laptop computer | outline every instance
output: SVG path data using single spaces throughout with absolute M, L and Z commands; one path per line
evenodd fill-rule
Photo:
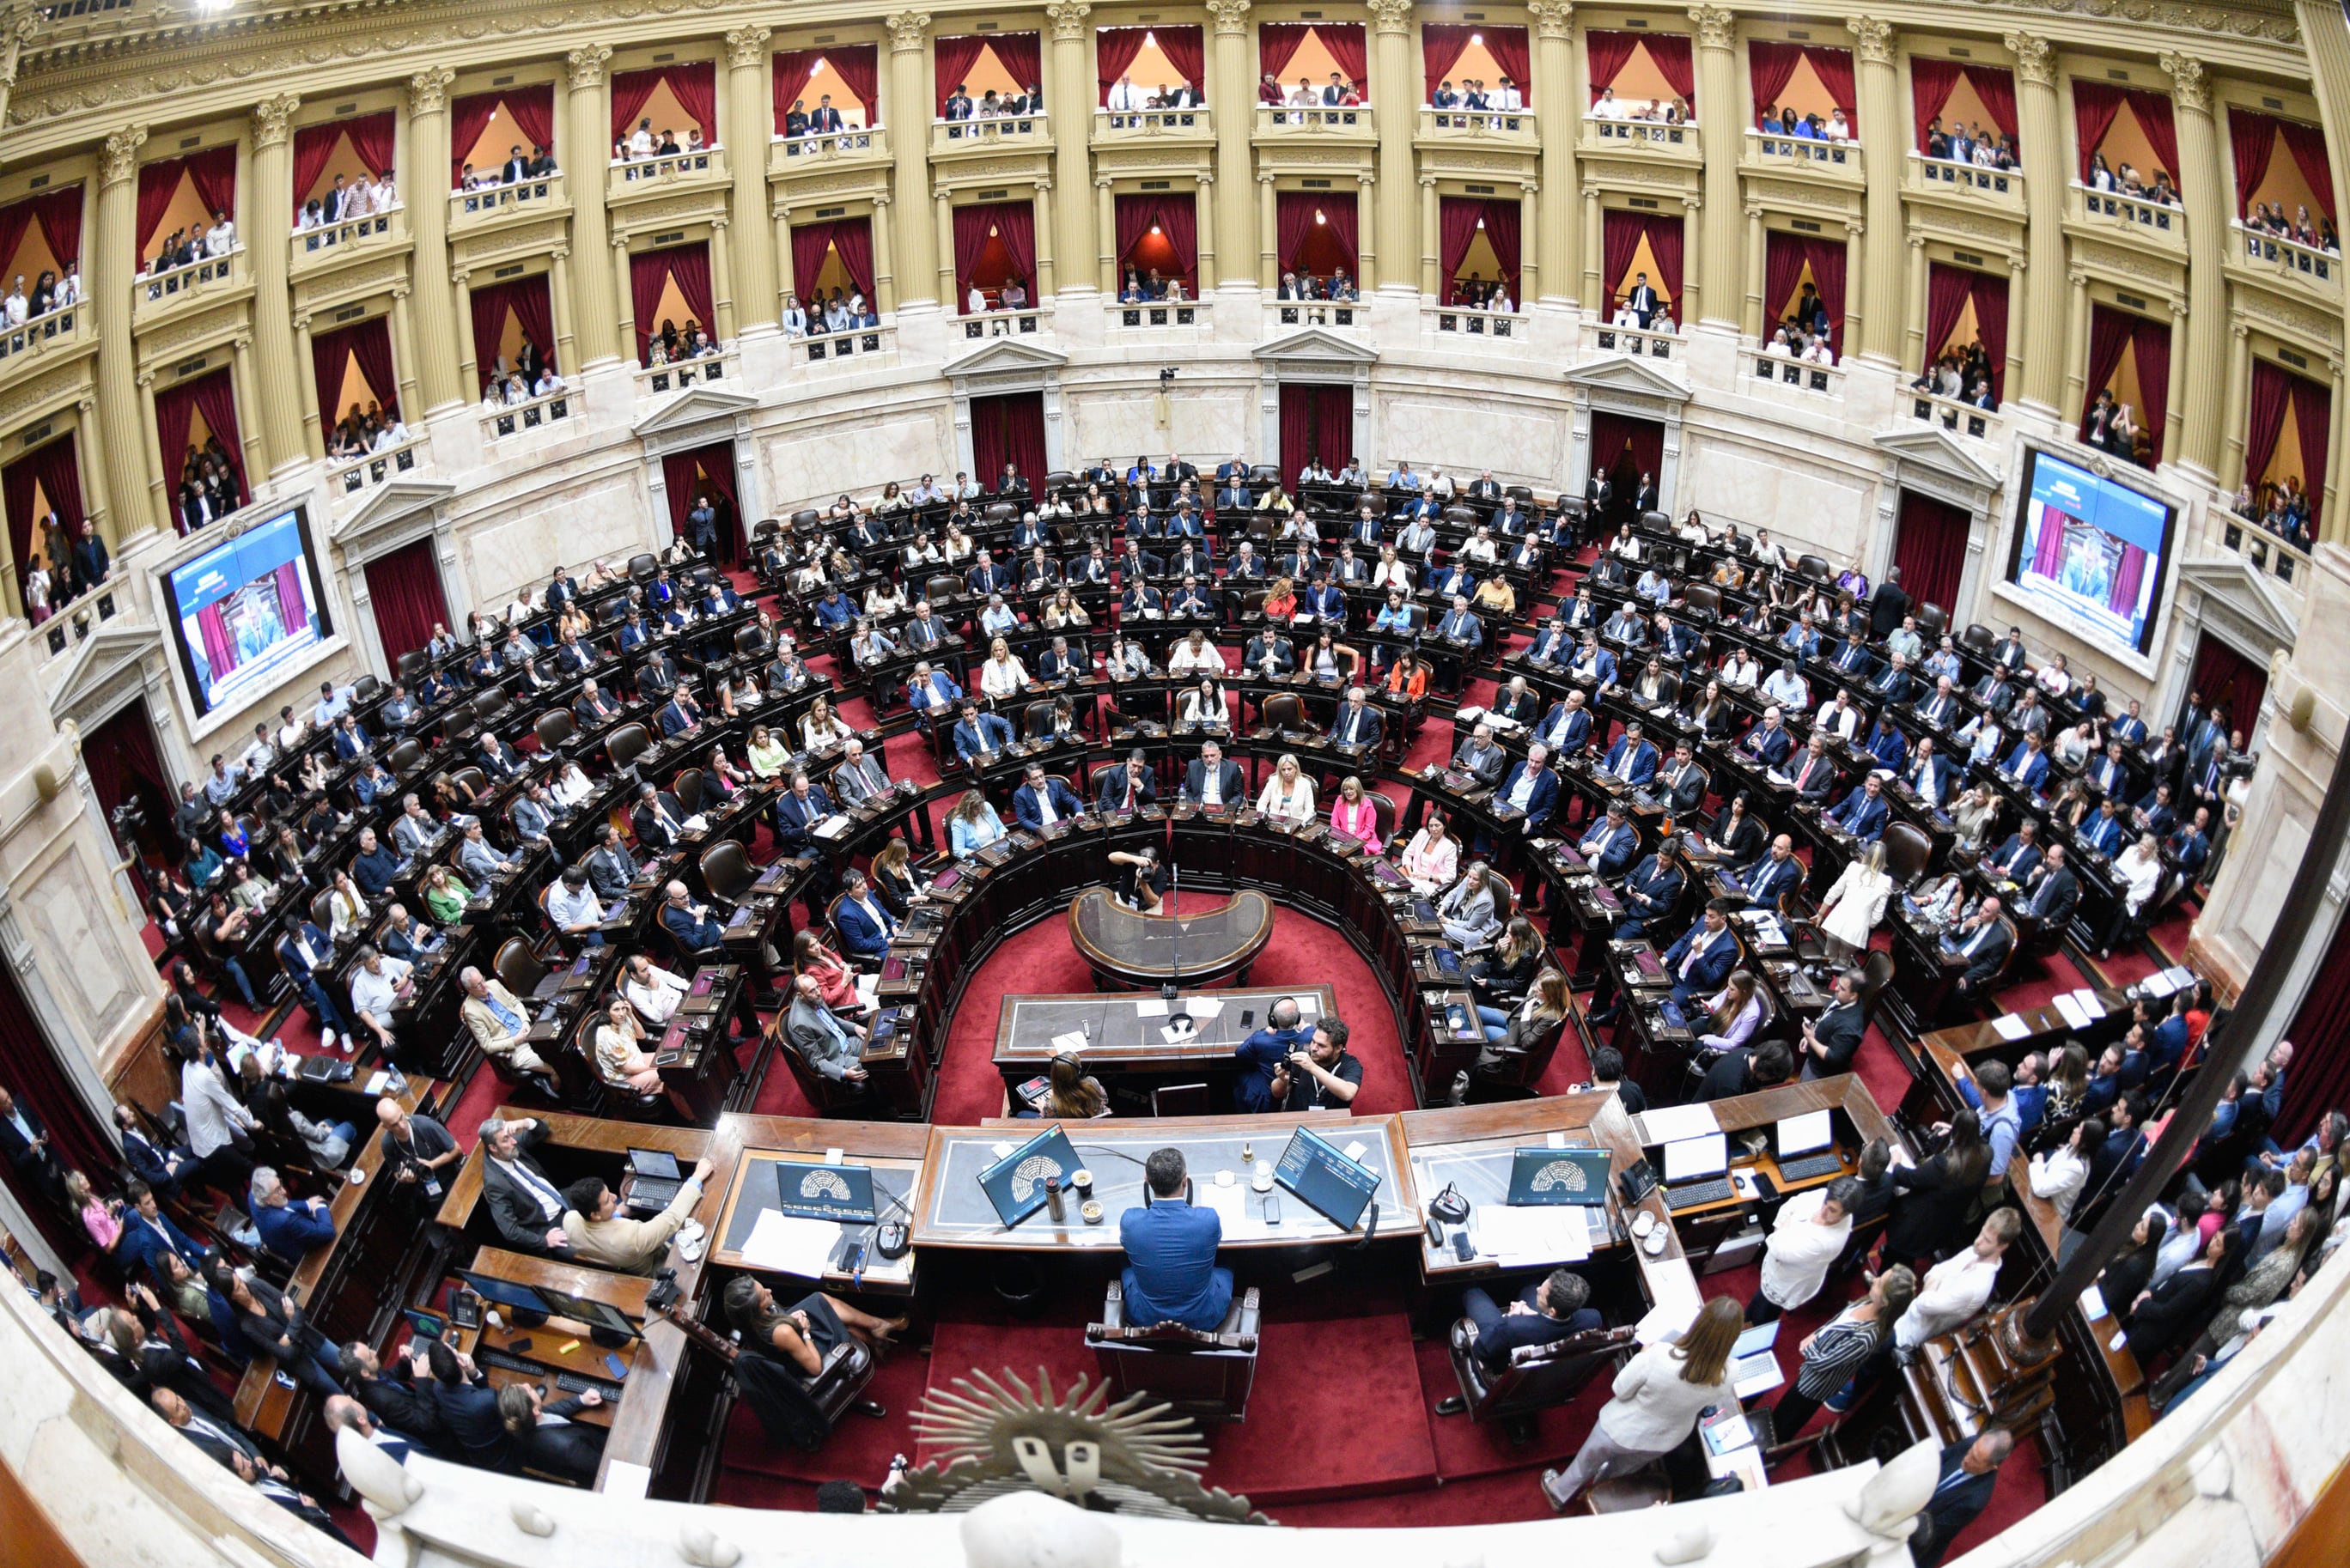
M 1575 1204 L 1590 1207 L 1606 1205 L 1611 1158 L 1607 1149 L 1522 1147 L 1513 1150 L 1513 1165 L 1506 1203 L 1511 1206 Z
M 1832 1112 L 1826 1108 L 1782 1118 L 1775 1125 L 1775 1158 L 1781 1160 L 1821 1151 L 1831 1147 L 1833 1140 Z
M 1727 1172 L 1728 1161 L 1726 1135 L 1716 1132 L 1664 1144 L 1664 1180 L 1669 1184 L 1720 1178 Z
M 1751 1398 L 1779 1386 L 1783 1379 L 1773 1349 L 1781 1320 L 1774 1319 L 1745 1329 L 1733 1344 L 1727 1374 L 1735 1394 L 1741 1400 Z
M 632 1211 L 659 1214 L 676 1196 L 682 1184 L 682 1176 L 675 1156 L 665 1151 L 630 1147 L 626 1152 L 633 1179 L 628 1207 Z

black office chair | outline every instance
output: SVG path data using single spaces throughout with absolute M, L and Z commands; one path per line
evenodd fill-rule
M 607 739 L 605 747 L 608 759 L 615 770 L 625 772 L 630 769 L 636 762 L 652 744 L 646 726 L 639 722 L 631 722 L 617 728 Z
M 1627 1359 L 1635 1343 L 1633 1327 L 1602 1328 L 1543 1345 L 1518 1347 L 1503 1371 L 1489 1375 L 1474 1353 L 1471 1319 L 1456 1320 L 1449 1337 L 1450 1356 L 1465 1413 L 1475 1422 L 1500 1424 L 1513 1446 L 1523 1446 L 1534 1438 L 1541 1411 L 1571 1402 L 1600 1370 Z
M 396 670 L 402 682 L 411 685 L 421 680 L 431 668 L 432 659 L 425 650 L 414 649 L 400 655 L 396 662 Z
M 533 726 L 542 753 L 552 755 L 577 735 L 577 723 L 574 714 L 567 709 L 555 708 L 540 714 Z
M 650 553 L 639 553 L 631 556 L 627 564 L 627 573 L 631 579 L 639 584 L 652 581 L 658 573 L 659 564 L 658 557 Z
M 680 772 L 671 781 L 671 791 L 677 800 L 684 815 L 692 815 L 700 812 L 704 803 L 706 785 L 702 771 L 698 768 L 687 768 Z
M 759 873 L 750 863 L 743 846 L 736 840 L 723 839 L 705 849 L 700 857 L 700 866 L 704 884 L 712 897 L 732 903 L 738 903 L 756 882 Z
M 1151 1091 L 1152 1115 L 1157 1117 L 1205 1116 L 1211 1112 L 1208 1085 L 1203 1083 L 1159 1085 Z
M 421 743 L 412 739 L 405 739 L 393 747 L 387 760 L 387 766 L 395 775 L 403 776 L 422 763 L 427 753 Z
M 1283 733 L 1303 732 L 1309 728 L 1302 698 L 1293 693 L 1275 693 L 1263 699 L 1259 708 L 1260 723 L 1253 737 L 1260 740 L 1272 739 Z
M 1949 622 L 1948 612 L 1939 604 L 1922 603 L 1916 606 L 1913 611 L 1922 640 L 1929 644 L 1936 644 L 1947 629 Z
M 562 973 L 549 969 L 525 940 L 514 936 L 501 945 L 492 966 L 498 981 L 517 997 L 536 1001 L 552 996 L 560 987 Z
M 383 694 L 383 688 L 380 679 L 371 672 L 359 677 L 353 684 L 352 698 L 355 702 L 363 704 L 373 701 Z
M 1886 868 L 1898 888 L 1908 888 L 1928 867 L 1931 858 L 1933 846 L 1932 839 L 1924 830 L 1906 822 L 1896 822 L 1887 826 L 1882 837 L 1887 852 Z
M 1147 1324 L 1127 1321 L 1120 1283 L 1108 1285 L 1102 1320 L 1087 1325 L 1085 1337 L 1113 1401 L 1140 1394 L 1203 1422 L 1239 1423 L 1244 1419 L 1257 1362 L 1260 1325 L 1260 1291 L 1253 1286 L 1232 1302 L 1224 1319 L 1214 1332 L 1195 1330 L 1172 1322 Z

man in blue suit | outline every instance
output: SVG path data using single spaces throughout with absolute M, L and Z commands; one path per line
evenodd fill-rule
M 1634 868 L 1620 892 L 1627 913 L 1617 920 L 1613 935 L 1617 940 L 1632 940 L 1643 936 L 1649 923 L 1668 916 L 1680 897 L 1686 880 L 1676 863 L 1653 853 L 1641 860 Z
M 1664 953 L 1664 960 L 1672 981 L 1671 1000 L 1686 1012 L 1693 997 L 1703 998 L 1718 992 L 1739 960 L 1739 943 L 1729 927 L 1728 915 L 1732 906 L 1730 900 L 1717 898 L 1709 902 L 1698 921 Z
M 1069 821 L 1086 809 L 1080 798 L 1062 780 L 1048 777 L 1040 764 L 1031 763 L 1025 770 L 1024 784 L 1014 791 L 1013 803 L 1018 823 L 1034 831 Z
M 833 814 L 833 805 L 824 788 L 810 782 L 804 771 L 794 771 L 788 790 L 775 803 L 774 817 L 777 846 L 785 855 L 796 855 L 808 846 L 813 828 Z
M 864 872 L 852 867 L 842 877 L 843 896 L 835 911 L 834 923 L 844 950 L 852 957 L 877 961 L 886 955 L 889 940 L 899 922 L 871 894 L 869 883 Z
M 1331 744 L 1343 748 L 1377 748 L 1383 735 L 1383 719 L 1379 711 L 1367 704 L 1364 688 L 1355 687 L 1350 689 L 1336 713 L 1328 738 Z
M 2026 790 L 2036 791 L 2046 776 L 2049 764 L 2039 735 L 2028 733 L 2002 765 L 2002 771 L 2016 784 Z
M 1765 711 L 1762 723 L 1750 730 L 1739 744 L 1742 750 L 1769 767 L 1777 768 L 1782 766 L 1793 751 L 1794 743 L 1792 732 L 1784 728 L 1783 712 L 1775 706 Z
M 1490 1376 L 1505 1371 L 1516 1348 L 1548 1345 L 1604 1327 L 1603 1314 L 1587 1303 L 1591 1293 L 1588 1282 L 1566 1268 L 1558 1268 L 1513 1298 L 1507 1309 L 1495 1303 L 1486 1291 L 1474 1287 L 1463 1292 L 1462 1313 L 1474 1324 L 1473 1345 L 1475 1356 Z M 1466 1401 L 1456 1393 L 1437 1405 L 1439 1415 L 1465 1414 Z
M 1950 774 L 1946 760 L 1937 754 L 1931 736 L 1920 736 L 1905 774 L 1911 789 L 1929 807 L 1939 809 L 1949 787 Z
M 136 1278 L 143 1270 L 168 1294 L 169 1277 L 162 1260 L 165 1252 L 179 1256 L 190 1274 L 199 1274 L 207 1253 L 161 1209 L 154 1191 L 146 1182 L 134 1179 L 126 1189 L 132 1201 L 131 1210 L 122 1216 L 123 1229 L 116 1251 L 125 1272 Z
M 1882 795 L 1881 781 L 1877 774 L 1872 773 L 1864 778 L 1860 785 L 1826 815 L 1861 844 L 1876 843 L 1882 836 L 1889 816 L 1889 809 Z
M 1608 752 L 1604 765 L 1605 773 L 1637 787 L 1647 784 L 1654 776 L 1659 758 L 1656 747 L 1643 738 L 1642 725 L 1636 722 L 1627 724 L 1623 734 Z
M 331 1048 L 338 1037 L 349 1035 L 351 1026 L 321 980 L 321 972 L 332 966 L 334 952 L 328 935 L 311 920 L 305 919 L 291 925 L 276 946 L 283 970 L 294 988 L 304 996 L 320 1023 L 322 1045 Z
M 1627 823 L 1622 802 L 1610 800 L 1602 821 L 1596 823 L 1578 846 L 1578 851 L 1599 877 L 1609 879 L 1622 873 L 1632 862 L 1638 846 L 1639 833 Z
M 1599 645 L 1596 632 L 1586 629 L 1583 640 L 1569 667 L 1572 676 L 1592 679 L 1603 693 L 1616 683 L 1619 673 L 1614 653 Z
M 1120 1241 L 1129 1262 L 1121 1273 L 1124 1317 L 1129 1326 L 1150 1326 L 1170 1321 L 1210 1334 L 1221 1328 L 1232 1301 L 1232 1272 L 1213 1263 L 1222 1234 L 1220 1219 L 1212 1208 L 1192 1206 L 1187 1199 L 1186 1163 L 1180 1149 L 1165 1147 L 1153 1151 L 1146 1160 L 1147 1201 L 1144 1207 L 1128 1209 L 1120 1216 Z
M 975 702 L 965 701 L 962 708 L 962 718 L 953 728 L 952 736 L 957 755 L 968 765 L 976 766 L 981 758 L 1004 750 L 1012 744 L 1014 738 L 1010 724 L 999 715 L 983 712 Z
M 1592 729 L 1592 719 L 1580 691 L 1571 691 L 1565 701 L 1553 705 L 1537 728 L 1534 739 L 1563 758 L 1579 755 L 1588 742 Z
M 2028 817 L 2020 822 L 2017 828 L 1982 864 L 1986 872 L 2020 884 L 2028 878 L 2040 864 L 2041 853 L 2036 842 L 2037 823 Z
M 1783 834 L 1774 836 L 1768 854 L 1758 859 L 1736 878 L 1748 896 L 1749 909 L 1775 909 L 1783 896 L 1801 885 L 1804 868 L 1793 858 L 1793 844 L 1790 836 Z
M 1302 1012 L 1294 998 L 1283 997 L 1268 1009 L 1266 1028 L 1258 1030 L 1243 1040 L 1234 1053 L 1241 1072 L 1233 1085 L 1234 1109 L 1247 1114 L 1279 1109 L 1273 1096 L 1273 1079 L 1286 1064 L 1290 1053 L 1304 1048 L 1313 1033 L 1302 1026 Z
M 936 670 L 925 660 L 917 664 L 908 688 L 908 702 L 918 712 L 950 712 L 964 695 L 962 689 L 945 673 Z
M 1548 752 L 1539 743 L 1531 746 L 1525 760 L 1514 765 L 1491 801 L 1496 808 L 1507 806 L 1523 813 L 1523 831 L 1530 835 L 1538 832 L 1556 806 L 1560 782 L 1548 766 Z
M 334 1220 L 323 1198 L 314 1197 L 300 1204 L 293 1203 L 275 1169 L 264 1165 L 255 1168 L 250 1186 L 250 1214 L 264 1245 L 280 1259 L 299 1265 L 311 1251 L 331 1244 L 337 1235 Z

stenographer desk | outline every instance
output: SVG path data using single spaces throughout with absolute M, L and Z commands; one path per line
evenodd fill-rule
M 1142 1078 L 1210 1075 L 1211 1084 L 1233 1072 L 1238 1044 L 1267 1023 L 1273 1005 L 1285 998 L 1298 1002 L 1303 1028 L 1336 1015 L 1336 994 L 1328 985 L 1287 988 L 1225 988 L 1181 997 L 1178 1002 L 1192 1016 L 1192 1031 L 1175 1041 L 1165 1038 L 1169 1004 L 1159 997 L 1128 993 L 1063 993 L 1007 996 L 1001 1008 L 993 1059 L 1009 1089 L 1045 1071 L 1052 1058 L 1065 1049 L 1079 1054 L 1087 1073 Z

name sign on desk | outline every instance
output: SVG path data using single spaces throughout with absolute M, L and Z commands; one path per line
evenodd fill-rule
M 1070 1174 L 1080 1168 L 1080 1162 L 1063 1128 L 1056 1125 L 1039 1134 L 982 1170 L 978 1181 L 1006 1228 L 1015 1227 L 1046 1203 L 1046 1179 L 1057 1179 L 1066 1186 Z

